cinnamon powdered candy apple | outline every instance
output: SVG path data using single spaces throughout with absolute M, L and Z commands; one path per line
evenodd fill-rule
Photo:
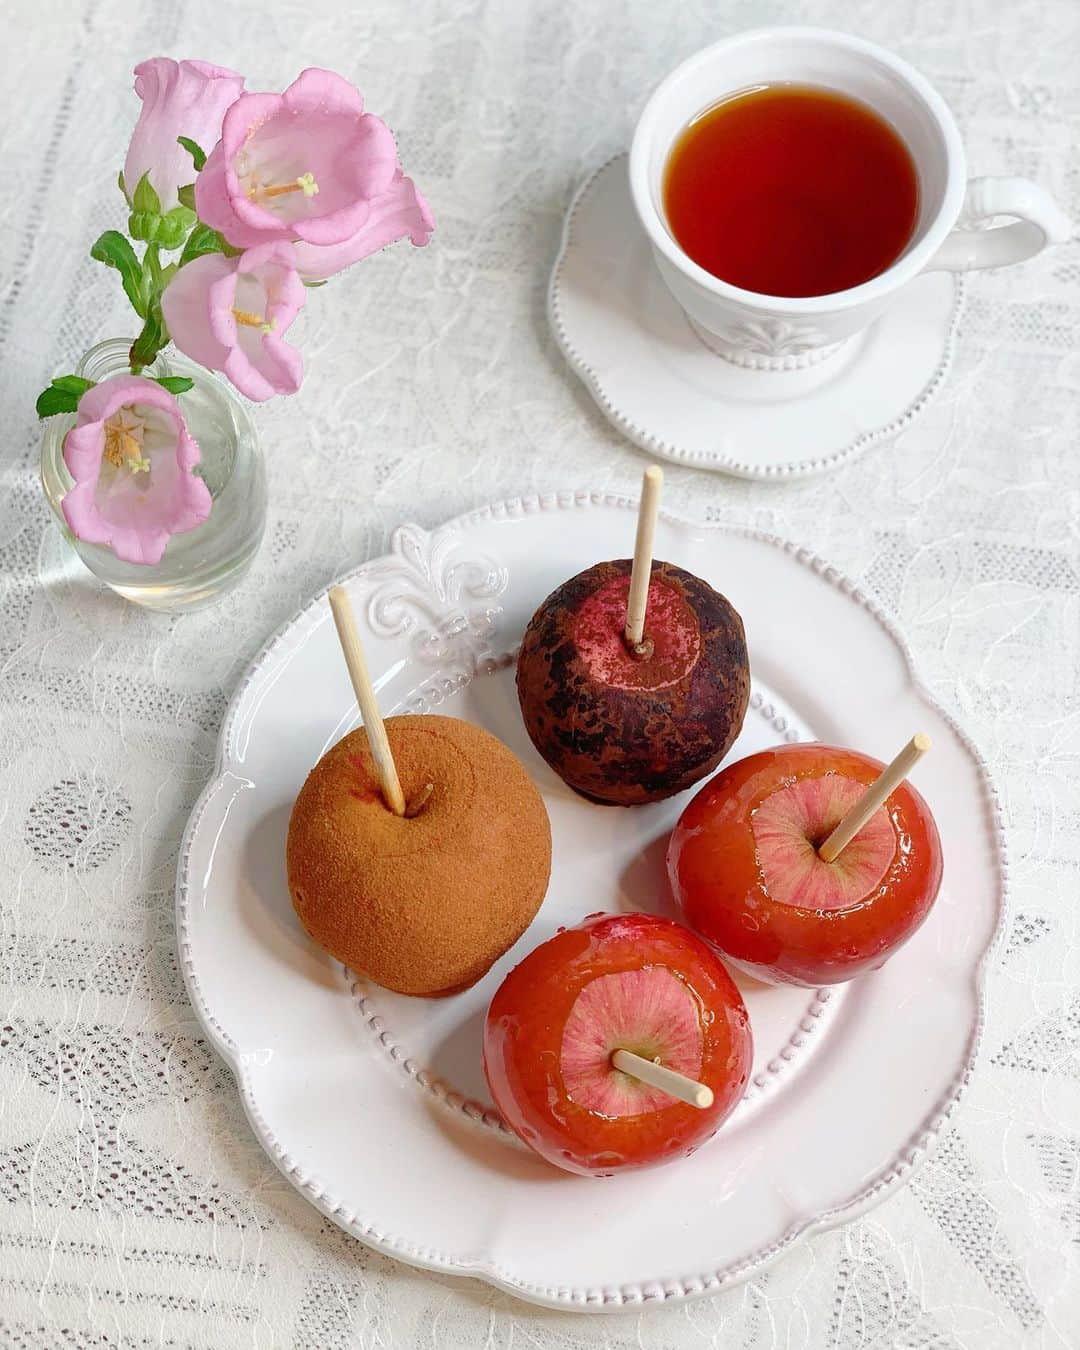
M 692 786 L 717 766 L 741 730 L 751 686 L 743 622 L 727 600 L 704 581 L 672 563 L 651 562 L 642 643 L 632 645 L 625 634 L 632 565 L 630 560 L 600 562 L 568 580 L 543 602 L 527 627 L 517 664 L 517 688 L 523 718 L 532 743 L 555 772 L 575 791 L 599 803 L 629 805 L 658 801 Z
M 454 993 L 475 983 L 527 928 L 544 898 L 550 873 L 552 835 L 544 802 L 517 757 L 500 741 L 478 726 L 436 714 L 387 717 L 384 726 L 406 806 L 402 816 L 387 808 L 365 728 L 349 733 L 320 759 L 300 791 L 291 815 L 287 844 L 288 885 L 296 912 L 312 939 L 350 969 L 395 992 L 436 997 Z

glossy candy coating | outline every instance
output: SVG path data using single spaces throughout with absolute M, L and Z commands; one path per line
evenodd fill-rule
M 544 942 L 509 973 L 492 1000 L 485 1023 L 484 1068 L 494 1101 L 513 1130 L 538 1153 L 562 1169 L 598 1177 L 670 1161 L 689 1154 L 713 1134 L 741 1098 L 750 1071 L 752 1050 L 749 1020 L 741 995 L 720 961 L 694 934 L 672 920 L 637 913 L 624 915 L 596 915 Z M 703 1110 L 661 1094 L 611 1070 L 625 1099 L 617 1114 L 604 1114 L 575 1099 L 564 1078 L 564 1032 L 580 1014 L 600 980 L 623 973 L 658 972 L 664 984 L 670 977 L 681 981 L 697 1022 L 694 1047 L 682 1050 L 697 1063 L 697 1078 L 713 1089 L 714 1105 Z M 622 1047 L 652 1057 L 652 1046 L 629 1044 Z M 571 1077 L 579 1077 L 579 1065 L 566 1063 Z M 582 1097 L 595 1101 L 591 1085 Z
M 814 743 L 785 746 L 755 754 L 726 767 L 699 791 L 681 815 L 669 843 L 668 868 L 673 891 L 685 921 L 726 957 L 748 973 L 765 980 L 813 987 L 845 981 L 881 965 L 924 921 L 938 893 L 942 875 L 942 850 L 936 825 L 926 802 L 909 782 L 904 782 L 889 798 L 868 832 L 865 860 L 869 884 L 851 904 L 802 907 L 790 893 L 779 899 L 770 889 L 768 875 L 773 862 L 761 856 L 762 827 L 754 817 L 775 812 L 776 796 L 827 774 L 868 786 L 884 767 L 879 761 L 858 752 Z M 822 823 L 811 843 L 816 847 L 839 817 L 839 801 L 833 818 Z M 882 858 L 879 836 L 884 822 L 891 830 L 894 843 Z M 833 866 L 850 868 L 856 859 L 845 850 Z M 858 835 L 848 849 L 862 846 Z

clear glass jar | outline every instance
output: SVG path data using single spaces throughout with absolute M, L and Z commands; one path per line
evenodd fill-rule
M 75 421 L 74 415 L 56 416 L 46 421 L 41 465 L 43 488 L 64 533 L 84 564 L 101 580 L 126 599 L 150 608 L 170 612 L 188 612 L 208 606 L 238 584 L 249 568 L 261 543 L 266 521 L 266 486 L 263 456 L 252 419 L 244 405 L 223 379 L 170 350 L 142 373 L 153 376 L 177 375 L 191 377 L 195 388 L 180 396 L 180 405 L 190 431 L 202 451 L 199 471 L 210 491 L 214 503 L 208 519 L 193 530 L 172 536 L 160 563 L 149 567 L 118 560 L 111 549 L 74 538 L 61 512 L 60 502 L 73 483 L 62 456 L 64 437 Z M 92 347 L 78 364 L 74 373 L 96 382 L 130 370 L 128 358 L 131 340 L 109 340 Z

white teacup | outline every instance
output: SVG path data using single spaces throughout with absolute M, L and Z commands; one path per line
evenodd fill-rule
M 1072 236 L 1071 222 L 1046 192 L 1028 179 L 1007 177 L 966 180 L 965 153 L 955 121 L 943 99 L 915 69 L 886 50 L 857 37 L 816 28 L 782 27 L 744 32 L 703 49 L 675 69 L 653 93 L 639 119 L 629 155 L 631 195 L 664 281 L 707 345 L 730 360 L 755 369 L 791 369 L 821 359 L 880 315 L 902 287 L 927 270 L 963 271 L 1016 263 Z M 920 184 L 920 208 L 915 230 L 905 250 L 887 270 L 861 285 L 820 297 L 788 298 L 757 294 L 722 281 L 693 261 L 680 247 L 666 223 L 662 193 L 665 165 L 672 145 L 689 121 L 724 96 L 752 86 L 785 82 L 818 85 L 845 93 L 871 106 L 897 130 L 914 157 Z M 986 229 L 973 228 L 983 217 L 1012 216 L 1015 222 Z M 963 228 L 956 228 L 967 196 Z

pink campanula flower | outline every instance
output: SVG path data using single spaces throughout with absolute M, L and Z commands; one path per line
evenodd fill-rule
M 162 294 L 162 312 L 173 343 L 190 358 L 211 369 L 222 371 L 238 390 L 253 401 L 264 401 L 276 394 L 295 394 L 303 379 L 303 357 L 281 337 L 305 303 L 305 289 L 295 267 L 292 247 L 288 243 L 272 242 L 259 245 L 238 256 L 227 257 L 219 253 L 204 255 L 182 266 Z
M 408 236 L 414 245 L 423 246 L 427 244 L 435 227 L 434 217 L 426 201 L 411 179 L 398 170 L 389 188 L 370 202 L 370 214 L 362 227 L 351 237 L 338 244 L 326 245 L 298 242 L 294 247 L 296 265 L 302 277 L 310 281 L 323 280 L 391 243 Z
M 198 445 L 190 435 L 176 398 L 150 378 L 118 374 L 90 388 L 79 401 L 76 423 L 64 438 L 64 460 L 75 482 L 60 503 L 68 525 L 79 540 L 109 546 L 122 561 L 150 565 L 160 562 L 171 535 L 191 530 L 207 519 L 213 502 L 206 484 L 192 472 L 201 459 Z
M 221 137 L 196 181 L 196 207 L 201 220 L 218 231 L 235 247 L 247 248 L 271 240 L 299 240 L 318 246 L 338 245 L 356 236 L 369 221 L 373 200 L 390 190 L 399 171 L 395 144 L 389 128 L 376 116 L 364 113 L 362 96 L 351 84 L 332 72 L 310 67 L 282 93 L 244 93 L 225 113 Z
M 123 172 L 125 192 L 130 200 L 144 174 L 149 173 L 149 182 L 159 196 L 163 213 L 178 205 L 178 188 L 195 180 L 196 175 L 190 153 L 176 141 L 178 136 L 186 136 L 207 151 L 219 140 L 224 113 L 242 92 L 244 77 L 228 69 L 200 61 L 156 57 L 140 63 L 135 69 L 135 91 L 144 103 L 128 150 Z

